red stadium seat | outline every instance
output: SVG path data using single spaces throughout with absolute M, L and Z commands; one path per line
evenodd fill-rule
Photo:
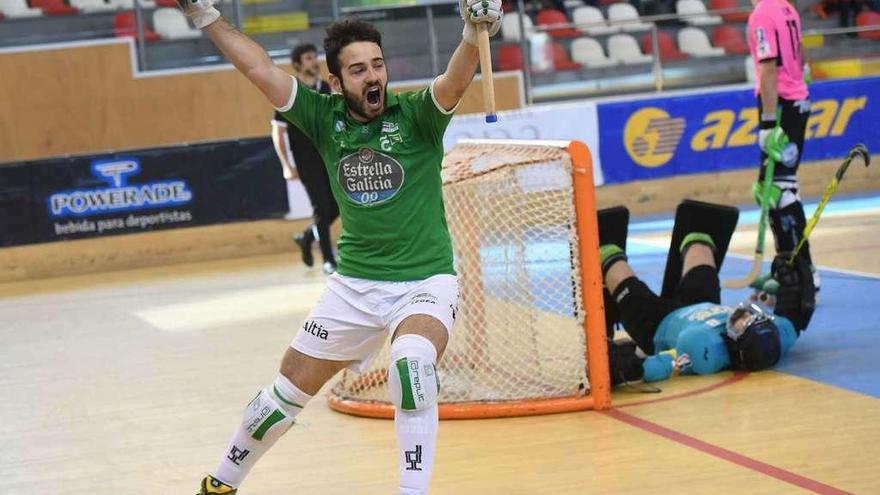
M 671 35 L 666 32 L 658 30 L 658 45 L 660 53 L 660 57 L 661 61 L 671 61 L 687 59 L 688 55 L 680 51 L 676 45 Z M 645 33 L 642 37 L 642 51 L 649 55 L 653 54 L 653 47 L 650 33 Z
M 497 61 L 498 70 L 524 70 L 524 61 L 521 49 L 519 45 L 507 44 L 508 45 L 503 45 L 498 48 Z
M 709 10 L 731 9 L 741 7 L 736 0 L 709 0 Z M 736 23 L 737 22 L 747 22 L 750 12 L 746 11 L 744 12 L 721 14 L 722 19 L 726 22 Z
M 880 14 L 872 11 L 863 11 L 856 16 L 856 24 L 858 27 L 869 26 L 876 26 L 880 27 Z M 880 30 L 875 31 L 865 31 L 857 33 L 859 37 L 865 39 L 880 40 Z
M 712 44 L 718 47 L 722 47 L 728 55 L 741 54 L 749 54 L 749 48 L 742 32 L 739 28 L 732 26 L 717 26 L 712 33 Z
M 178 5 L 176 0 L 156 0 L 155 4 L 156 2 L 157 7 L 171 7 L 178 8 Z
M 114 36 L 119 37 L 136 37 L 137 33 L 135 12 L 120 12 L 114 18 Z M 152 42 L 160 40 L 161 36 L 151 30 L 145 21 L 143 25 L 144 31 L 144 39 L 148 42 Z
M 40 8 L 46 15 L 70 15 L 78 13 L 78 9 L 68 5 L 62 0 L 33 0 L 30 2 L 32 7 Z
M 555 41 L 550 42 L 553 57 L 554 69 L 557 70 L 577 70 L 581 69 L 582 65 L 571 60 L 567 51 L 561 44 Z
M 571 24 L 571 20 L 562 11 L 552 10 L 542 10 L 537 15 L 537 25 L 542 26 L 557 24 Z M 546 32 L 554 38 L 570 38 L 582 36 L 582 34 L 579 30 L 572 28 L 560 28 L 556 29 L 551 29 Z

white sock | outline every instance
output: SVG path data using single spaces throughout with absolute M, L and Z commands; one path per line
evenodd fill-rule
M 312 397 L 302 391 L 280 373 L 272 385 L 261 391 L 245 408 L 243 420 L 237 429 L 218 467 L 214 473 L 215 478 L 233 487 L 238 487 L 255 464 L 294 423 L 294 419 Z
M 404 410 L 397 406 L 395 414 L 395 428 L 399 450 L 399 494 L 412 495 L 428 494 L 432 472 L 438 426 L 438 406 L 435 399 L 431 406 L 420 410 Z M 408 334 L 399 337 L 392 343 L 391 350 L 392 367 L 401 357 L 418 358 L 423 365 L 428 364 L 432 367 L 436 361 L 436 351 L 432 343 L 419 335 Z M 436 387 L 436 380 L 431 386 Z M 430 385 L 426 380 L 425 386 Z

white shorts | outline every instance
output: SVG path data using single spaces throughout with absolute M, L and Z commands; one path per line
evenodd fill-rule
M 451 335 L 458 303 L 458 281 L 455 275 L 436 275 L 421 281 L 394 282 L 366 280 L 335 274 L 328 277 L 327 285 L 315 308 L 311 312 L 291 342 L 291 347 L 304 354 L 320 359 L 339 361 L 355 361 L 348 368 L 361 373 L 386 341 L 405 318 L 415 314 L 429 315 L 440 321 Z

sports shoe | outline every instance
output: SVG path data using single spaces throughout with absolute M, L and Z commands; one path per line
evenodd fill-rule
M 207 475 L 202 481 L 200 491 L 197 495 L 233 495 L 237 493 L 238 490 L 216 479 L 211 475 Z
M 323 270 L 326 275 L 330 275 L 336 272 L 337 270 L 337 265 L 334 263 L 330 261 L 326 261 L 323 265 Z
M 314 263 L 311 242 L 306 241 L 305 237 L 301 233 L 293 237 L 294 242 L 298 245 L 301 251 L 302 259 L 303 263 L 308 267 L 312 267 Z

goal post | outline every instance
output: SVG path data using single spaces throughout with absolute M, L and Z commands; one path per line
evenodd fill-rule
M 443 160 L 443 195 L 460 287 L 460 299 L 452 336 L 438 367 L 440 382 L 439 408 L 441 420 L 538 415 L 611 407 L 602 279 L 598 251 L 598 231 L 592 157 L 586 144 L 576 141 L 461 140 Z M 387 374 L 390 353 L 388 342 L 367 370 L 359 375 L 346 370 L 327 395 L 331 409 L 364 417 L 392 418 L 395 410 L 388 399 Z

